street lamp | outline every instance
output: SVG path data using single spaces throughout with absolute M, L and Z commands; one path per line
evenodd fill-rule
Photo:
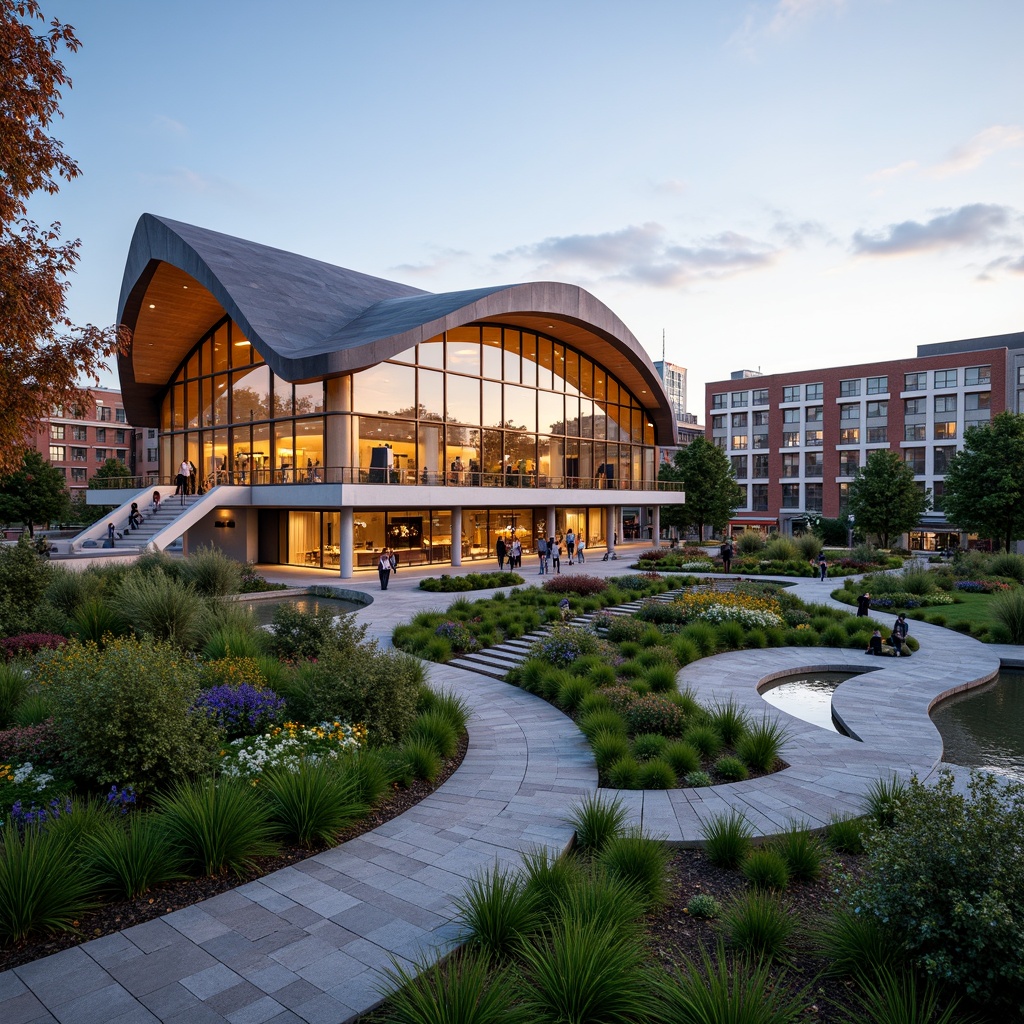
M 853 514 L 847 516 L 848 528 L 848 546 L 852 552 L 853 542 L 853 534 L 855 518 Z

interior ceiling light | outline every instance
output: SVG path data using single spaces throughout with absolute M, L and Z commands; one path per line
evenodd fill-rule
M 154 309 L 156 308 L 155 304 L 151 303 L 150 302 L 149 307 L 150 309 Z

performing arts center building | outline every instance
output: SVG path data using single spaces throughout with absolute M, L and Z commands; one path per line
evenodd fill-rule
M 528 554 L 541 534 L 558 535 L 572 528 L 598 557 L 622 536 L 622 508 L 646 506 L 658 537 L 659 507 L 683 499 L 675 485 L 658 482 L 659 447 L 675 444 L 674 414 L 653 364 L 635 337 L 609 308 L 578 286 L 544 282 L 435 294 L 147 213 L 137 225 L 126 264 L 117 317 L 132 337 L 118 364 L 127 421 L 159 430 L 161 492 L 165 500 L 182 459 L 196 466 L 197 495 L 179 518 L 177 534 L 188 549 L 211 541 L 238 559 L 322 568 L 345 576 L 374 567 L 381 547 L 397 548 L 401 564 L 448 563 L 492 558 L 498 537 L 518 538 Z M 175 532 L 164 530 L 159 547 Z

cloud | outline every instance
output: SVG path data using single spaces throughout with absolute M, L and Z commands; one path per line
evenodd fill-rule
M 687 191 L 688 185 L 684 180 L 676 178 L 672 178 L 653 182 L 652 185 L 654 191 L 660 193 L 674 195 L 682 194 Z
M 188 129 L 184 123 L 166 115 L 161 114 L 153 118 L 152 125 L 158 131 L 163 133 L 181 137 L 188 135 Z
M 971 171 L 1002 150 L 1024 145 L 1024 127 L 1013 125 L 994 125 L 974 135 L 969 141 L 954 148 L 946 160 L 929 169 L 929 175 L 938 178 L 943 178 Z
M 1024 275 L 1024 253 L 1015 256 L 1005 255 L 989 262 L 978 275 L 978 280 L 987 281 L 993 280 L 997 272 L 1002 271 Z
M 742 24 L 730 39 L 730 43 L 744 50 L 751 51 L 761 39 L 784 37 L 799 26 L 825 12 L 842 10 L 846 5 L 846 0 L 776 0 L 776 3 L 756 5 L 745 17 Z
M 166 173 L 141 175 L 145 183 L 173 189 L 177 191 L 200 195 L 224 196 L 237 195 L 241 190 L 237 184 L 221 177 L 204 175 L 187 167 L 179 167 Z
M 1005 232 L 1021 222 L 1021 217 L 1010 207 L 993 204 L 970 204 L 948 212 L 944 212 L 923 223 L 913 220 L 890 225 L 881 231 L 871 233 L 861 230 L 853 234 L 853 248 L 856 253 L 873 256 L 901 255 L 916 252 L 992 245 L 1012 241 Z
M 467 258 L 470 254 L 466 250 L 448 249 L 438 250 L 432 257 L 417 263 L 408 263 L 396 265 L 388 269 L 392 271 L 411 275 L 428 277 L 444 271 L 454 264 Z
M 539 270 L 592 274 L 608 280 L 626 281 L 656 288 L 679 288 L 704 280 L 718 279 L 771 266 L 780 254 L 778 249 L 735 232 L 725 232 L 688 244 L 680 244 L 667 238 L 665 230 L 660 224 L 649 222 L 639 226 L 629 226 L 620 230 L 598 234 L 552 237 L 496 255 L 495 261 L 524 260 L 540 264 Z
M 880 181 L 899 176 L 914 170 L 918 167 L 918 162 L 914 160 L 907 160 L 888 168 L 883 168 L 868 175 L 866 180 L 873 181 Z
M 809 241 L 815 240 L 828 244 L 834 244 L 837 240 L 833 234 L 820 222 L 812 220 L 797 221 L 778 213 L 778 218 L 772 228 L 772 234 L 780 239 L 786 248 L 793 249 L 803 249 Z

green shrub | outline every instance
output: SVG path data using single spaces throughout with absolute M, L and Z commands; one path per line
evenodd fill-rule
M 795 927 L 794 918 L 786 906 L 773 894 L 754 890 L 740 894 L 723 910 L 722 921 L 723 929 L 734 947 L 754 958 L 768 960 L 782 955 L 787 952 L 789 942 Z M 744 865 L 744 870 L 750 861 L 759 851 L 755 851 Z
M 697 788 L 710 786 L 712 782 L 710 775 L 706 772 L 702 770 L 696 770 L 687 773 L 684 778 L 684 783 L 686 787 Z
M 659 756 L 663 753 L 668 741 L 663 735 L 655 733 L 640 733 L 633 738 L 632 751 L 637 759 L 643 761 Z
M 1017 588 L 992 597 L 990 604 L 991 612 L 993 616 L 1009 638 L 1009 642 L 1015 644 L 1024 644 L 1024 588 Z M 962 632 L 970 632 L 970 623 L 958 622 L 953 624 L 952 628 Z
M 764 772 L 770 771 L 780 758 L 781 750 L 786 740 L 786 731 L 781 722 L 768 718 L 766 714 L 760 722 L 750 726 L 746 734 L 740 738 L 736 748 L 738 756 L 753 769 Z
M 406 734 L 409 740 L 426 743 L 434 747 L 442 758 L 450 758 L 455 754 L 458 748 L 460 734 L 445 715 L 431 711 L 425 711 L 418 716 Z
M 34 678 L 43 685 L 52 708 L 55 727 L 63 741 L 69 768 L 76 776 L 102 786 L 131 783 L 138 789 L 147 789 L 208 769 L 215 753 L 216 733 L 207 719 L 190 711 L 200 690 L 197 665 L 169 643 L 147 643 L 125 638 L 112 641 L 103 650 L 73 641 L 60 649 L 39 653 L 34 666 Z
M 864 825 L 863 819 L 857 816 L 839 815 L 834 815 L 825 831 L 826 840 L 830 848 L 837 852 L 858 855 L 863 853 L 864 847 L 863 837 Z
M 603 773 L 617 760 L 630 754 L 630 744 L 625 734 L 621 732 L 602 729 L 593 736 L 590 742 L 596 765 L 599 771 Z
M 715 919 L 721 915 L 721 906 L 713 896 L 707 893 L 700 893 L 691 897 L 686 906 L 687 913 L 693 918 L 709 920 Z
M 265 654 L 269 639 L 267 632 L 248 625 L 241 627 L 235 624 L 226 624 L 215 627 L 209 634 L 201 651 L 205 660 L 212 661 L 228 658 L 257 658 Z
M 771 848 L 781 856 L 785 863 L 791 878 L 800 882 L 814 882 L 820 877 L 822 869 L 822 851 L 819 841 L 806 829 L 794 824 L 772 841 Z
M 581 716 L 577 724 L 583 734 L 590 740 L 601 731 L 621 734 L 625 736 L 627 731 L 625 722 L 619 714 L 610 709 L 599 709 Z
M 6 728 L 12 724 L 15 711 L 23 701 L 29 692 L 30 682 L 25 667 L 18 662 L 8 663 L 0 662 L 0 728 Z
M 734 811 L 727 814 L 717 814 L 701 824 L 701 834 L 704 841 L 704 851 L 709 862 L 719 867 L 733 869 L 737 868 L 749 854 L 751 847 L 752 828 L 743 816 Z
M 70 622 L 72 634 L 82 641 L 92 641 L 99 646 L 103 645 L 107 636 L 125 636 L 129 631 L 129 627 L 124 617 L 102 598 L 97 596 L 91 596 L 83 599 L 71 616 Z
M 594 689 L 593 683 L 587 678 L 574 677 L 564 681 L 559 687 L 557 697 L 557 703 L 567 714 L 572 715 L 576 714 L 582 702 Z
M 734 621 L 727 621 L 719 624 L 715 627 L 718 640 L 717 644 L 718 650 L 739 650 L 745 645 L 746 631 L 741 623 Z
M 815 561 L 822 550 L 823 546 L 822 542 L 820 538 L 811 533 L 805 533 L 795 538 L 795 543 L 799 552 L 799 557 L 805 562 Z
M 179 782 L 167 792 L 155 794 L 154 799 L 164 828 L 177 857 L 195 872 L 209 876 L 228 871 L 241 875 L 255 864 L 258 858 L 276 853 L 278 849 L 272 839 L 273 828 L 268 807 L 249 783 L 222 776 L 219 780 L 206 779 L 194 782 Z
M 711 707 L 709 722 L 718 732 L 725 744 L 733 746 L 746 731 L 749 723 L 749 716 L 745 710 L 740 707 L 732 697 L 722 703 L 716 700 Z
M 697 723 L 687 728 L 684 734 L 684 740 L 700 752 L 702 756 L 709 758 L 716 757 L 722 746 L 722 737 L 716 728 L 710 724 Z
M 300 611 L 294 604 L 282 603 L 275 610 L 271 630 L 275 653 L 284 660 L 295 660 L 300 658 L 319 659 L 330 650 L 352 653 L 363 644 L 367 625 L 356 625 L 353 613 L 337 616 L 329 609 L 320 609 L 310 612 Z
M 577 805 L 573 807 L 567 822 L 575 831 L 577 850 L 587 856 L 593 857 L 598 855 L 612 839 L 623 833 L 627 817 L 627 810 L 619 799 L 609 801 L 597 795 L 588 795 Z
M 120 898 L 134 899 L 142 895 L 156 885 L 184 877 L 174 857 L 169 838 L 158 816 L 154 814 L 135 814 L 126 823 L 110 818 L 104 822 L 104 827 L 88 838 L 85 857 L 100 886 Z
M 673 650 L 679 665 L 684 666 L 700 659 L 703 655 L 690 637 L 683 635 L 676 637 L 673 643 Z
M 676 788 L 677 784 L 676 772 L 670 763 L 660 756 L 640 763 L 637 778 L 638 787 L 645 790 L 662 790 Z
M 185 650 L 194 650 L 202 638 L 208 613 L 204 598 L 190 586 L 159 573 L 148 575 L 132 572 L 124 580 L 112 599 L 113 609 L 125 620 L 132 624 L 137 636 L 173 644 Z
M 769 561 L 786 561 L 801 560 L 800 552 L 795 542 L 791 538 L 778 536 L 767 543 L 762 554 L 762 559 Z
M 53 570 L 50 564 L 35 551 L 26 534 L 22 534 L 17 543 L 0 547 L 0 635 L 7 636 L 34 630 L 42 596 L 49 585 Z
M 717 774 L 728 782 L 736 782 L 746 780 L 749 776 L 749 772 L 746 766 L 738 758 L 727 756 L 719 759 L 714 765 L 714 769 Z
M 668 743 L 662 756 L 673 768 L 678 776 L 685 776 L 700 769 L 701 759 L 699 752 L 690 744 L 681 740 Z
M 995 576 L 1010 578 L 1020 583 L 1024 583 L 1024 556 L 1019 554 L 1002 552 L 993 555 L 989 564 L 989 572 Z
M 673 665 L 661 664 L 648 668 L 642 678 L 653 693 L 667 693 L 674 692 L 676 687 L 676 670 L 673 658 Z
M 265 773 L 261 779 L 259 791 L 269 805 L 271 822 L 277 835 L 306 846 L 335 841 L 347 827 L 364 816 L 370 809 L 359 800 L 359 779 L 337 768 L 334 762 L 324 759 L 317 761 L 303 759 L 297 770 L 279 769 Z
M 608 785 L 616 789 L 639 789 L 640 769 L 640 764 L 633 756 L 627 755 L 616 760 L 608 767 Z
M 241 565 L 229 557 L 220 549 L 211 544 L 191 552 L 181 565 L 181 580 L 193 587 L 199 593 L 209 597 L 219 597 L 239 593 L 242 575 Z
M 908 786 L 895 775 L 888 778 L 874 780 L 867 790 L 864 801 L 865 812 L 879 828 L 889 828 L 895 824 L 902 806 L 909 794 Z
M 667 868 L 671 853 L 665 843 L 632 830 L 614 837 L 605 845 L 598 856 L 598 865 L 605 869 L 610 877 L 619 881 L 635 892 L 647 910 L 663 905 L 667 894 Z
M 28 828 L 21 834 L 16 824 L 8 822 L 0 834 L 0 939 L 4 944 L 22 941 L 34 933 L 74 930 L 79 917 L 94 904 L 92 881 L 74 847 L 59 837 L 38 828 Z
M 956 793 L 952 774 L 943 771 L 934 787 L 912 779 L 892 827 L 874 829 L 867 841 L 867 865 L 853 895 L 853 907 L 886 923 L 907 947 L 910 956 L 934 979 L 962 987 L 977 1002 L 991 1006 L 1011 1006 L 1018 1012 L 1024 1004 L 1024 965 L 1019 954 L 1024 945 L 1024 919 L 1018 911 L 1024 903 L 1024 863 L 1019 850 L 1020 835 L 1024 834 L 1024 785 L 973 772 L 967 795 Z
M 782 890 L 788 887 L 790 877 L 786 860 L 774 848 L 763 846 L 751 851 L 741 865 L 744 876 L 752 886 L 758 889 Z
M 402 752 L 405 759 L 414 778 L 431 782 L 440 774 L 442 763 L 441 757 L 434 745 L 420 740 L 409 740 L 403 745 Z
M 758 531 L 754 530 L 744 530 L 735 537 L 735 550 L 739 556 L 756 554 L 763 550 L 765 545 L 764 539 Z
M 825 974 L 836 977 L 856 976 L 872 976 L 883 970 L 902 965 L 906 960 L 906 950 L 896 938 L 891 930 L 872 915 L 858 914 L 848 910 L 838 909 L 828 914 L 821 925 L 813 930 L 812 937 L 816 952 L 827 961 Z
M 676 737 L 681 733 L 684 723 L 684 714 L 679 705 L 666 697 L 656 694 L 645 694 L 630 702 L 623 713 L 629 730 L 634 733 L 657 733 L 663 736 Z
M 701 657 L 708 657 L 716 653 L 718 649 L 718 635 L 714 626 L 706 622 L 692 622 L 685 627 L 681 636 L 691 642 L 699 652 Z

